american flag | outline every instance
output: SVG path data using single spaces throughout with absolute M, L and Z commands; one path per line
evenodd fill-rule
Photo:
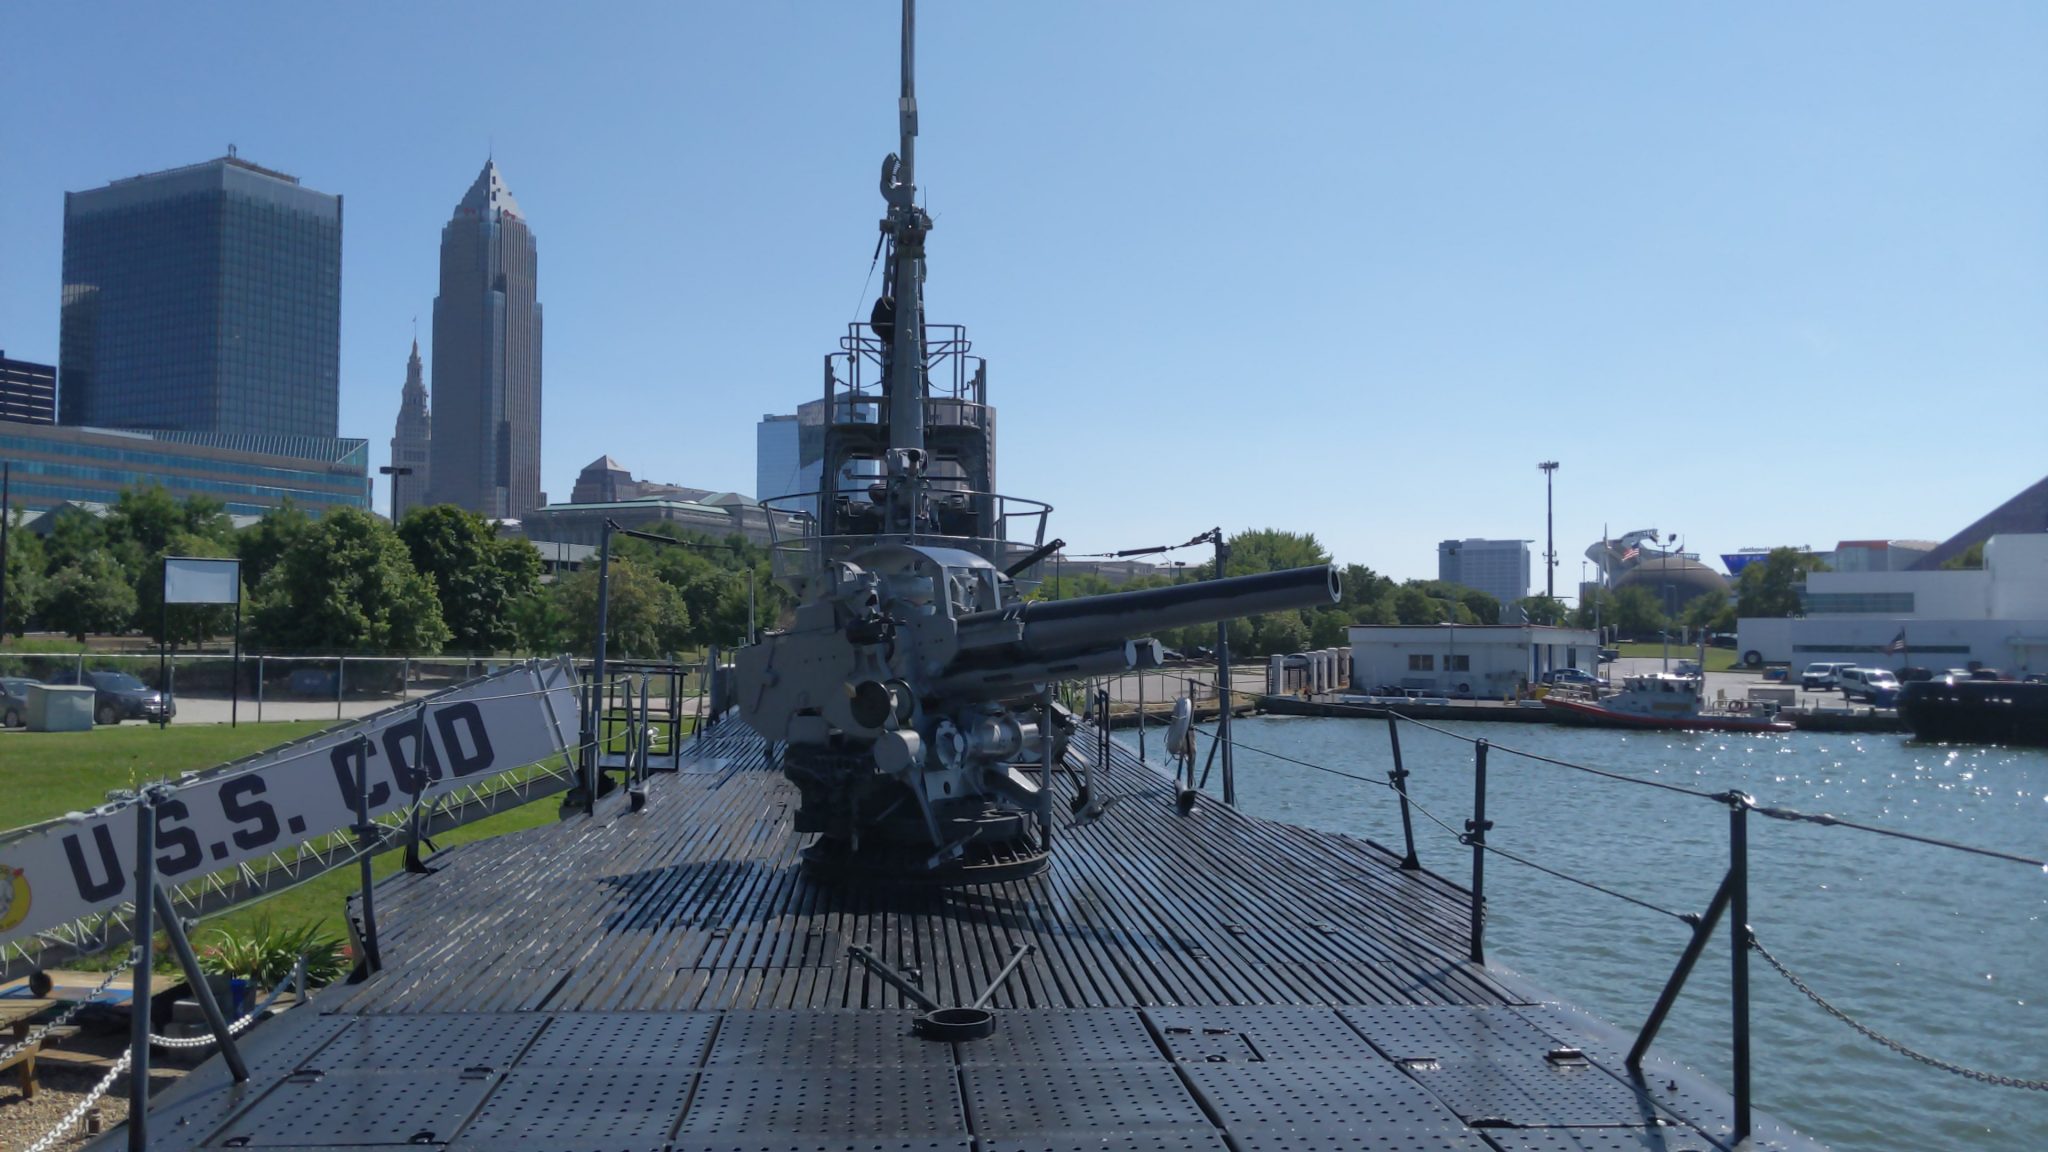
M 1899 654 L 1907 651 L 1906 631 L 1902 628 L 1892 642 L 1885 647 L 1886 654 Z
M 1637 546 L 1630 546 L 1621 556 L 1621 561 L 1624 562 L 1634 559 L 1640 554 L 1640 548 Z

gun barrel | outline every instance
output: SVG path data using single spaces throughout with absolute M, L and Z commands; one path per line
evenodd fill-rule
M 1333 565 L 1322 565 L 1061 601 L 1031 602 L 1006 612 L 982 614 L 987 620 L 962 619 L 963 642 L 985 626 L 992 630 L 998 626 L 1022 632 L 1016 641 L 1024 653 L 1044 658 L 1099 648 L 1106 643 L 1168 629 L 1335 602 L 1340 596 L 1340 579 Z

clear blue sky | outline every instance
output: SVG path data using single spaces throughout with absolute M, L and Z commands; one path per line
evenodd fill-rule
M 1560 592 L 1576 586 L 1580 550 L 1602 533 L 1656 525 L 1703 552 L 1870 537 L 1941 538 L 2048 472 L 2048 6 L 2036 4 L 1195 4 L 927 3 L 920 14 L 920 179 L 933 213 L 931 317 L 969 324 L 1001 408 L 1001 486 L 1057 505 L 1055 528 L 1080 553 L 1183 539 L 1213 524 L 1313 531 L 1337 556 L 1399 577 L 1432 576 L 1440 538 L 1543 536 L 1542 459 L 1555 459 Z M 546 321 L 544 487 L 564 500 L 579 467 L 607 452 L 646 479 L 750 490 L 756 419 L 819 394 L 820 357 L 857 313 L 880 212 L 877 166 L 894 144 L 895 6 L 887 1 L 725 4 L 13 4 L 0 7 L 10 78 L 0 105 L 0 347 L 25 359 L 56 359 L 63 192 L 222 154 L 226 147 L 345 198 L 341 430 L 386 456 L 415 315 L 427 345 L 440 227 L 492 148 L 538 237 Z

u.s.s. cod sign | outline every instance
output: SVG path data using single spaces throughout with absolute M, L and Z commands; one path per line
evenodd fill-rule
M 576 745 L 578 716 L 573 668 L 565 661 L 524 663 L 423 699 L 171 784 L 155 806 L 155 868 L 160 884 L 173 885 L 241 864 L 351 826 L 356 820 L 358 781 L 367 778 L 370 817 L 566 753 Z M 132 799 L 0 836 L 0 945 L 104 912 L 133 899 L 138 804 Z

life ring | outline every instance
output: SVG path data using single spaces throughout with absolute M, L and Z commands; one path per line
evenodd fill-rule
M 1727 707 L 1728 711 L 1735 713 L 1747 712 L 1749 706 L 1747 701 L 1738 699 L 1728 702 Z

